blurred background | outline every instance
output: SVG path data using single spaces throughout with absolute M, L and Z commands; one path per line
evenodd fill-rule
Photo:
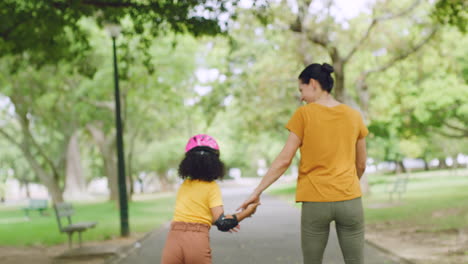
M 150 1 L 128 0 L 61 1 L 5 0 L 0 3 L 0 219 L 0 245 L 56 244 L 65 242 L 65 236 L 42 236 L 20 239 L 18 233 L 25 228 L 21 208 L 31 199 L 46 199 L 51 202 L 74 201 L 95 218 L 98 211 L 110 210 L 109 225 L 88 236 L 91 240 L 109 239 L 117 234 L 117 206 L 118 194 L 114 92 L 113 38 L 116 44 L 116 58 L 121 95 L 125 166 L 131 223 L 136 231 L 145 232 L 155 227 L 156 222 L 138 222 L 143 213 L 162 216 L 160 223 L 170 219 L 174 191 L 180 182 L 177 177 L 177 167 L 189 136 L 199 133 L 208 133 L 219 140 L 222 158 L 228 169 L 227 183 L 253 187 L 255 180 L 262 176 L 283 145 L 288 133 L 284 126 L 300 103 L 297 83 L 298 74 L 307 64 L 327 62 L 335 67 L 333 95 L 339 100 L 360 111 L 370 131 L 368 138 L 368 167 L 361 184 L 366 195 L 368 230 L 379 232 L 398 230 L 417 241 L 422 241 L 418 235 L 441 238 L 421 246 L 428 251 L 433 246 L 460 263 L 468 257 L 468 69 L 467 2 L 462 0 L 332 0 Z M 293 165 L 274 194 L 292 198 L 297 167 Z M 38 217 L 37 222 L 56 232 L 55 222 Z M 166 205 L 155 209 L 156 200 Z M 108 35 L 112 25 L 119 31 Z

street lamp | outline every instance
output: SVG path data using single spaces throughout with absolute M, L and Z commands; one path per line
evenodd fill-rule
M 127 197 L 124 154 L 123 133 L 121 115 L 120 93 L 119 88 L 118 69 L 117 64 L 116 43 L 116 39 L 120 34 L 121 29 L 119 25 L 115 24 L 109 24 L 105 26 L 107 30 L 112 39 L 113 45 L 114 78 L 115 90 L 114 88 L 115 100 L 115 108 L 116 128 L 117 134 L 116 138 L 117 142 L 118 174 L 120 218 L 121 228 L 121 236 L 125 237 L 129 235 L 128 205 Z

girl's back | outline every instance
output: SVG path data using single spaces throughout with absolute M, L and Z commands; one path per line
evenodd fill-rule
M 177 196 L 173 221 L 208 224 L 210 227 L 213 221 L 212 217 L 211 208 L 223 205 L 222 197 L 220 189 L 218 185 L 215 181 L 208 182 L 206 181 L 186 179 L 179 188 Z

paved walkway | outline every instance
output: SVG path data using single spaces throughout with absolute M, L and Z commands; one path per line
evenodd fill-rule
M 283 263 L 287 264 L 302 263 L 302 256 L 300 246 L 300 210 L 283 201 L 267 195 L 262 195 L 262 203 L 253 218 L 248 218 L 242 222 L 240 232 L 232 234 L 219 232 L 215 227 L 211 229 L 211 242 L 214 264 L 237 264 L 241 263 L 250 264 Z M 151 233 L 138 245 L 131 250 L 122 258 L 113 262 L 113 264 L 139 264 L 160 263 L 161 253 L 167 234 L 167 226 Z M 223 195 L 226 213 L 232 213 L 246 197 L 249 191 L 244 188 L 223 189 Z M 343 258 L 338 243 L 335 230 L 331 231 L 324 259 L 323 264 L 344 264 Z M 365 264 L 396 264 L 399 262 L 391 260 L 390 256 L 386 255 L 370 245 L 366 245 L 365 252 Z

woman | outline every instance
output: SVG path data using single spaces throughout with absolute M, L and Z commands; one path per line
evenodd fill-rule
M 299 76 L 299 90 L 302 98 L 307 104 L 298 108 L 285 127 L 290 131 L 284 147 L 272 164 L 267 173 L 251 195 L 238 209 L 245 209 L 250 203 L 259 203 L 262 192 L 278 179 L 288 168 L 298 148 L 300 148 L 301 156 L 296 194 L 296 202 L 302 202 L 301 221 L 301 241 L 304 263 L 311 264 L 322 263 L 323 254 L 328 240 L 330 222 L 335 221 L 339 242 L 346 264 L 363 264 L 364 230 L 364 223 L 360 184 L 359 180 L 365 171 L 366 151 L 365 137 L 369 133 L 359 112 L 335 100 L 330 93 L 333 87 L 333 80 L 330 74 L 334 71 L 332 65 L 326 64 L 311 64 L 304 69 Z

